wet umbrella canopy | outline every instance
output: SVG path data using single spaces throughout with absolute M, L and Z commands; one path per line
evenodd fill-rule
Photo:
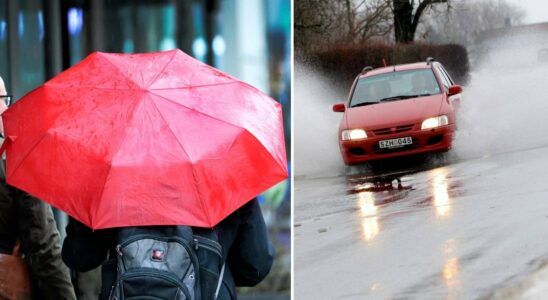
M 7 182 L 52 204 L 94 229 L 123 226 L 154 225 L 186 225 L 211 227 L 261 192 L 288 176 L 280 105 L 256 89 L 194 59 L 177 50 L 142 54 L 119 54 L 95 53 L 25 96 L 3 114 L 7 140 Z

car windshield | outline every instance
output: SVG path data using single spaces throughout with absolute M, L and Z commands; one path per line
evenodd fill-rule
M 394 101 L 436 94 L 441 94 L 441 89 L 431 69 L 416 69 L 393 72 L 367 77 L 359 79 L 353 92 L 349 107 L 352 107 L 378 103 L 388 101 Z

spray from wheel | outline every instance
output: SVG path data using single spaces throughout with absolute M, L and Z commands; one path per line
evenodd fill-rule
M 343 102 L 346 96 L 341 91 L 348 87 L 340 88 L 334 87 L 327 78 L 312 68 L 299 64 L 295 64 L 295 79 L 294 84 L 295 88 L 294 121 L 295 150 L 294 171 L 296 176 L 319 177 L 335 176 L 344 174 L 345 167 L 341 157 L 337 141 L 338 127 L 342 115 L 332 112 L 332 105 L 336 102 Z

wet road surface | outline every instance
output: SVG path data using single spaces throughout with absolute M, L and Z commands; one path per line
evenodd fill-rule
M 320 178 L 300 177 L 295 180 L 295 260 L 295 299 L 463 299 L 492 298 L 502 289 L 507 289 L 544 265 L 548 258 L 548 185 L 546 181 L 548 169 L 548 148 L 541 147 L 475 159 L 432 164 L 427 162 L 411 163 L 412 167 L 393 167 L 383 170 L 365 170 L 355 175 Z

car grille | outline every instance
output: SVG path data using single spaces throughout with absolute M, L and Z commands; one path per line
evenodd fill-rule
M 384 128 L 373 130 L 374 134 L 377 135 L 384 135 L 398 133 L 409 131 L 413 129 L 413 124 L 410 124 L 406 125 L 402 125 L 394 127 Z
M 385 154 L 403 151 L 411 150 L 420 147 L 418 138 L 412 138 L 413 142 L 412 144 L 397 148 L 385 148 L 381 149 L 378 144 L 378 143 L 372 146 L 372 149 L 375 154 Z

